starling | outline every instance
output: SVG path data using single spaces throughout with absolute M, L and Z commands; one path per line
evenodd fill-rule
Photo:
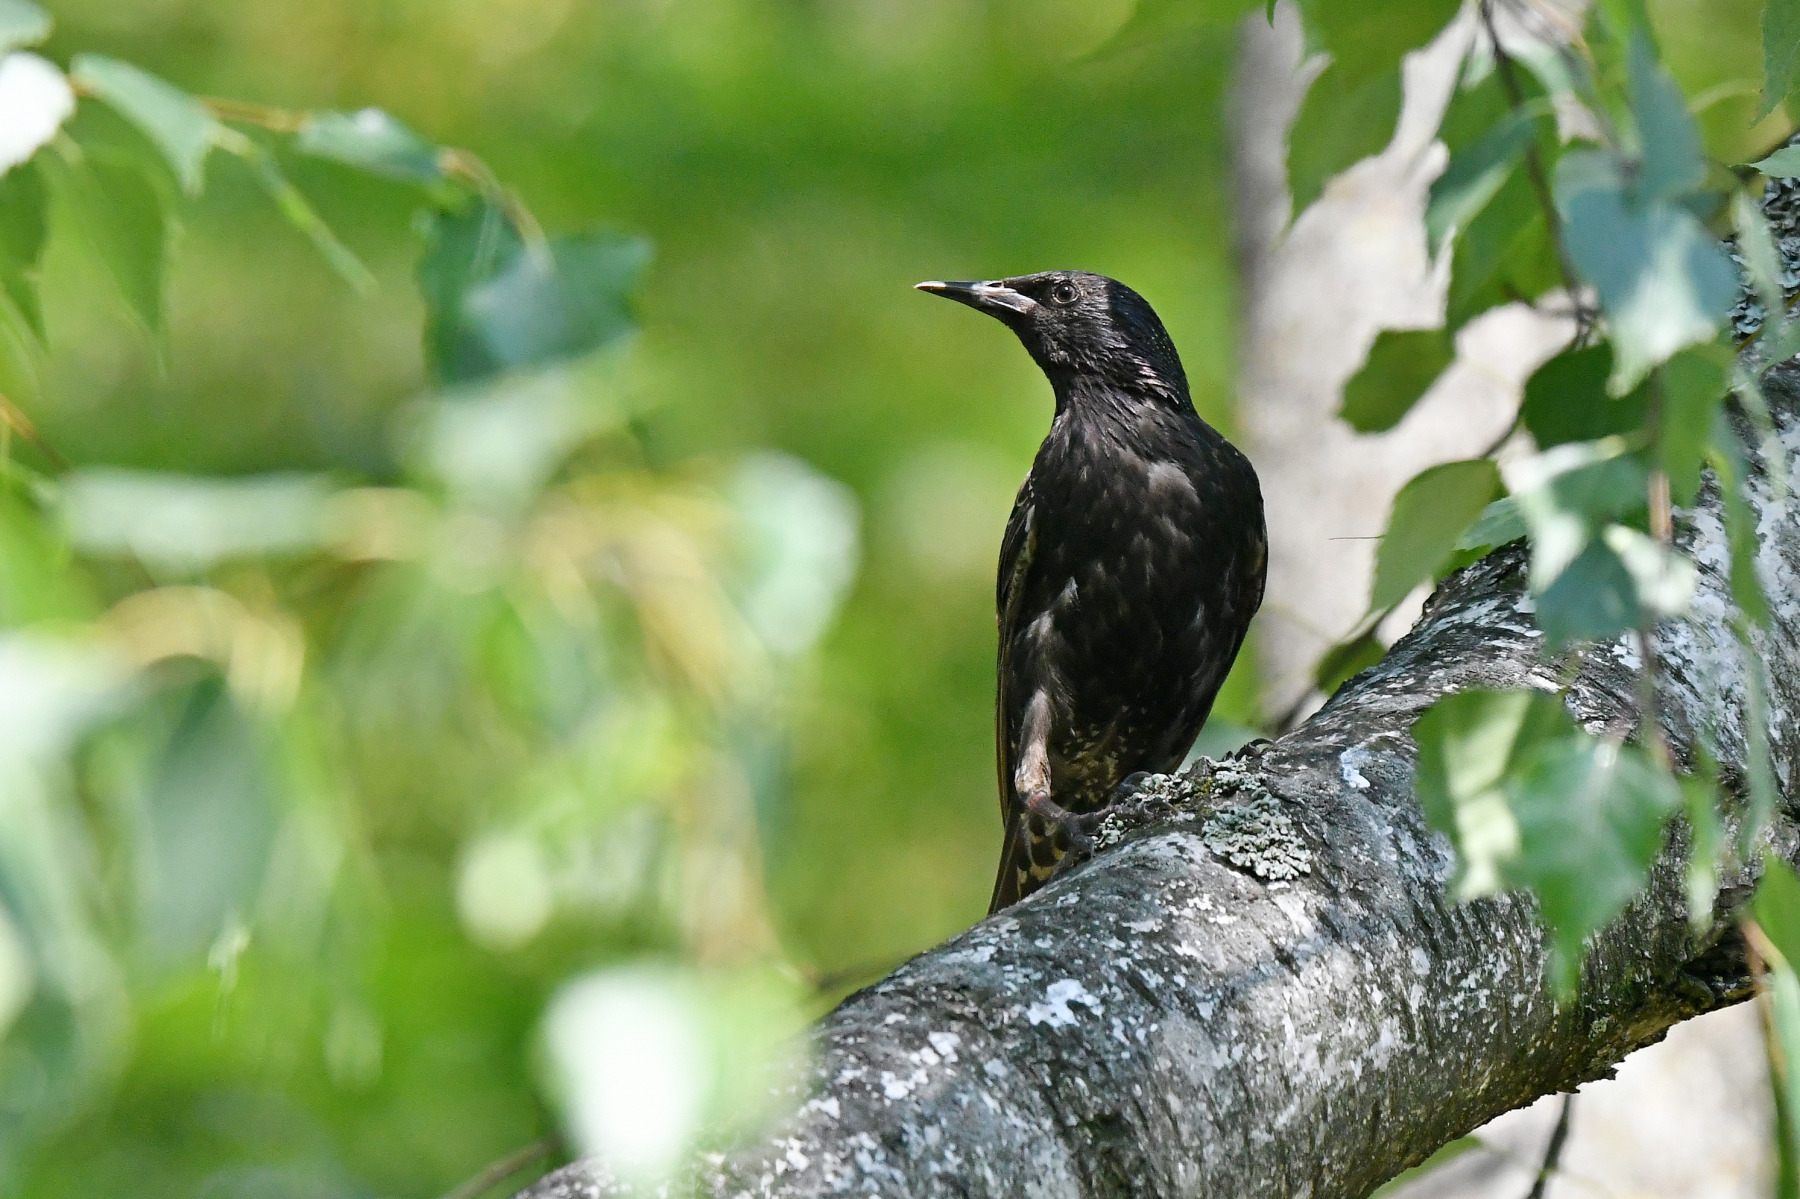
M 1136 291 L 1111 279 L 1086 272 L 1054 271 L 986 282 L 923 282 L 916 286 L 995 316 L 1013 330 L 1053 385 L 1056 415 L 1018 494 L 1003 538 L 997 581 L 998 665 L 996 732 L 1004 844 L 989 912 L 1008 907 L 1043 883 L 1070 847 L 1082 847 L 1121 783 L 1138 772 L 1167 772 L 1179 766 L 1204 722 L 1262 599 L 1267 540 L 1259 482 L 1249 460 L 1194 410 L 1180 359 L 1158 316 Z

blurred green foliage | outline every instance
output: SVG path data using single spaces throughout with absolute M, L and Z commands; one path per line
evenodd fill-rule
M 37 426 L 41 445 L 10 435 L 0 525 L 0 910 L 0 1187 L 35 1195 L 433 1195 L 546 1133 L 612 1082 L 558 1075 L 554 1012 L 690 1004 L 709 1044 L 751 1044 L 980 914 L 998 835 L 992 777 L 992 568 L 1008 504 L 1050 417 L 1044 381 L 1006 335 L 917 301 L 911 281 L 1077 266 L 1125 278 L 1153 300 L 1180 346 L 1202 415 L 1228 429 L 1234 352 L 1224 95 L 1239 0 L 618 0 L 67 0 L 48 38 L 17 0 L 0 0 L 0 38 L 71 70 L 84 97 L 60 136 L 0 186 L 0 392 Z M 1397 65 L 1454 7 L 1395 2 L 1348 10 L 1314 3 L 1315 44 L 1335 55 L 1294 134 L 1301 193 L 1387 139 L 1398 98 Z M 1754 130 L 1755 3 L 1656 5 L 1667 61 L 1687 93 L 1720 92 L 1698 117 L 1709 154 L 1732 163 L 1768 147 Z M 1489 233 L 1489 274 L 1531 219 L 1514 174 L 1487 209 L 1521 218 Z M 711 1112 L 745 1091 L 741 1062 L 661 1110 Z M 1216 712 L 1257 725 L 1247 654 Z

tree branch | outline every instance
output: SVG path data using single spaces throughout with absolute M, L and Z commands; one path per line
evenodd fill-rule
M 797 1110 L 778 1131 L 706 1168 L 699 1193 L 800 1196 L 869 1191 L 920 1196 L 1305 1195 L 1315 1199 L 1361 1199 L 1387 1178 L 1503 1112 L 1597 1077 L 1679 1021 L 1749 996 L 1753 984 L 1732 915 L 1755 883 L 1742 869 L 1725 877 L 1714 918 L 1696 933 L 1683 902 L 1684 830 L 1673 834 L 1643 896 L 1593 942 L 1577 1001 L 1555 1003 L 1533 900 L 1509 895 L 1457 906 L 1444 893 L 1453 858 L 1445 839 L 1427 830 L 1413 793 L 1412 721 L 1441 694 L 1470 687 L 1556 687 L 1570 677 L 1570 708 L 1591 731 L 1634 728 L 1638 696 L 1635 634 L 1550 660 L 1530 614 L 1523 545 L 1511 545 L 1444 582 L 1415 630 L 1298 729 L 1250 760 L 1208 765 L 1176 784 L 1177 818 L 1126 832 L 1115 847 L 847 1000 L 813 1032 L 815 1063 Z M 1671 752 L 1686 764 L 1703 736 L 1729 783 L 1745 777 L 1745 690 L 1716 485 L 1677 521 L 1676 540 L 1701 569 L 1694 615 L 1656 630 L 1658 707 Z M 1761 650 L 1772 681 L 1770 739 L 1785 802 L 1775 824 L 1775 849 L 1800 861 L 1792 779 L 1800 733 L 1800 523 L 1780 513 L 1759 464 L 1749 489 L 1765 539 L 1758 561 L 1774 614 Z M 1784 454 L 1800 449 L 1800 371 L 1789 365 L 1766 379 Z M 618 1189 L 579 1162 L 523 1192 L 530 1199 L 607 1195 Z

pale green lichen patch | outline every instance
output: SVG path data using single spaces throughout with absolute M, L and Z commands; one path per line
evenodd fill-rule
M 1208 818 L 1201 831 L 1201 839 L 1210 851 L 1235 866 L 1247 868 L 1259 878 L 1275 881 L 1291 880 L 1312 871 L 1312 853 L 1303 841 L 1293 820 L 1281 810 L 1280 801 L 1266 791 L 1261 791 L 1245 803 L 1217 810 Z

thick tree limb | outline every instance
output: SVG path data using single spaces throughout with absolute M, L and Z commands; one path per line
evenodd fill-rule
M 849 1192 L 965 1196 L 1235 1195 L 1356 1199 L 1444 1143 L 1519 1105 L 1595 1078 L 1681 1020 L 1747 996 L 1746 962 L 1728 916 L 1754 880 L 1728 877 L 1712 924 L 1696 934 L 1684 909 L 1680 836 L 1655 867 L 1647 893 L 1593 943 L 1578 1002 L 1558 1007 L 1547 988 L 1544 942 L 1530 899 L 1509 895 L 1457 906 L 1444 893 L 1453 859 L 1446 841 L 1427 830 L 1412 791 L 1412 720 L 1440 695 L 1468 687 L 1568 686 L 1571 709 L 1592 730 L 1633 728 L 1637 661 L 1628 639 L 1549 660 L 1529 612 L 1522 547 L 1512 545 L 1445 582 L 1416 629 L 1379 664 L 1346 686 L 1311 721 L 1252 760 L 1221 765 L 1183 817 L 1128 832 L 1116 847 L 847 1000 L 815 1030 L 816 1064 L 804 1103 L 779 1133 L 709 1169 L 703 1193 L 804 1196 Z M 1695 614 L 1658 632 L 1660 715 L 1678 758 L 1706 743 L 1730 780 L 1743 777 L 1745 666 L 1729 623 L 1728 561 L 1716 495 L 1709 495 L 1678 529 L 1702 570 Z M 1800 747 L 1800 528 L 1760 475 L 1751 483 L 1775 625 L 1762 650 L 1772 682 L 1770 736 L 1784 797 Z M 1800 372 L 1785 368 L 1768 381 L 1791 477 L 1800 476 Z M 579 1163 L 525 1192 L 534 1199 L 610 1192 Z M 1777 817 L 1776 846 L 1791 861 L 1800 855 L 1800 828 L 1787 810 Z

